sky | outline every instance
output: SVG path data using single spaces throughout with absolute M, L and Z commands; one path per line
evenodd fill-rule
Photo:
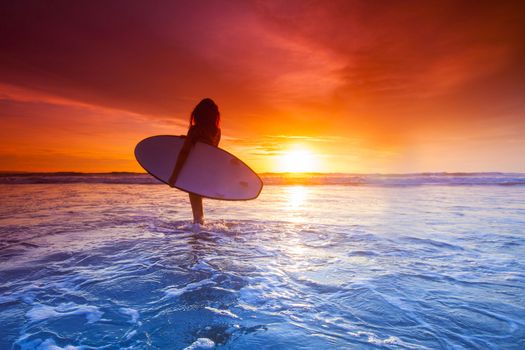
M 186 134 L 191 109 L 204 97 L 215 99 L 221 111 L 222 140 L 219 146 L 235 154 L 258 172 L 303 171 L 357 173 L 460 172 L 496 171 L 525 172 L 525 1 L 513 1 L 238 1 L 2 1 L 0 7 L 0 171 L 80 171 L 85 172 L 142 171 L 132 152 L 139 140 L 157 134 Z

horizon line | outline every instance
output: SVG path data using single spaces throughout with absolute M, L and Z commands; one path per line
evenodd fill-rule
M 261 176 L 268 175 L 280 175 L 293 176 L 308 175 L 312 176 L 333 175 L 424 175 L 439 174 L 454 175 L 489 174 L 525 174 L 525 172 L 505 171 L 422 171 L 420 172 L 408 172 L 404 173 L 396 172 L 347 172 L 349 173 L 343 172 L 261 172 L 256 174 Z M 148 172 L 118 171 L 96 172 L 68 171 L 28 171 L 6 170 L 0 170 L 0 176 L 16 176 L 39 175 L 90 175 L 148 175 Z

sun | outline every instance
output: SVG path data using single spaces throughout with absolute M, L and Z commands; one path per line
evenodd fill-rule
M 280 172 L 290 172 L 294 173 L 307 172 L 313 172 L 318 171 L 318 161 L 317 157 L 310 149 L 303 145 L 293 145 L 285 151 L 279 158 L 279 162 L 278 166 Z

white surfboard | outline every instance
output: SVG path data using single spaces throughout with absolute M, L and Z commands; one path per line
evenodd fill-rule
M 207 198 L 225 200 L 246 200 L 258 198 L 263 186 L 262 181 L 256 173 L 241 160 L 224 150 L 198 141 L 192 148 L 175 184 L 175 188 Z M 147 138 L 138 143 L 135 149 L 135 156 L 140 165 L 149 173 L 160 181 L 167 183 L 176 163 L 177 157 L 184 143 L 184 136 L 161 135 Z

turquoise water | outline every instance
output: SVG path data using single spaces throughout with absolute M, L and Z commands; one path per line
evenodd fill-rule
M 187 221 L 191 216 L 186 195 L 164 186 L 83 182 L 43 184 L 0 184 L 3 201 L 0 207 L 0 349 L 417 349 L 525 349 L 525 186 L 422 184 L 348 186 L 339 184 L 266 186 L 258 200 L 247 202 L 205 201 L 208 223 L 197 233 Z

